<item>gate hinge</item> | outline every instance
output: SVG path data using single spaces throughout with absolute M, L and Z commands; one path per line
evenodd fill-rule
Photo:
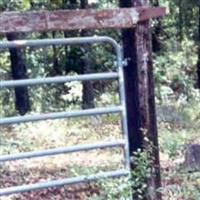
M 123 61 L 122 59 L 122 66 L 125 67 L 128 65 L 128 59 L 124 59 Z M 114 67 L 115 69 L 118 65 L 117 66 L 117 61 L 114 61 Z
M 128 61 L 129 60 L 125 59 L 122 61 L 122 64 L 125 68 L 128 64 Z

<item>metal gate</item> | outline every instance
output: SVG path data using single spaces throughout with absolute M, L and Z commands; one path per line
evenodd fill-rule
M 93 144 L 81 145 L 37 151 L 27 152 L 0 156 L 0 163 L 23 159 L 42 157 L 75 152 L 82 151 L 87 151 L 97 149 L 119 147 L 123 147 L 124 151 L 124 168 L 114 171 L 103 172 L 88 176 L 81 176 L 70 178 L 49 181 L 40 183 L 24 185 L 0 189 L 0 196 L 30 191 L 52 187 L 56 187 L 73 184 L 93 181 L 106 178 L 115 178 L 128 175 L 130 174 L 130 160 L 128 139 L 127 118 L 125 98 L 124 76 L 123 71 L 123 66 L 124 66 L 121 46 L 116 41 L 109 37 L 98 37 L 93 37 L 72 38 L 64 39 L 53 39 L 31 40 L 4 42 L 0 43 L 0 49 L 12 48 L 39 47 L 53 45 L 79 45 L 99 43 L 108 43 L 112 45 L 115 50 L 117 58 L 117 72 L 101 73 L 88 74 L 71 76 L 60 76 L 54 77 L 33 79 L 17 80 L 8 80 L 0 82 L 0 89 L 11 88 L 15 87 L 57 83 L 62 83 L 74 81 L 80 81 L 117 79 L 119 84 L 120 104 L 119 106 L 98 108 L 65 112 L 59 112 L 40 114 L 21 116 L 9 117 L 0 119 L 0 126 L 18 123 L 45 120 L 49 120 L 84 116 L 101 115 L 111 113 L 120 113 L 122 122 L 123 139 L 110 142 L 101 142 Z

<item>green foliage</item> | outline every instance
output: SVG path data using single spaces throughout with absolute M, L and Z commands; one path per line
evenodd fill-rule
M 131 177 L 126 177 L 114 180 L 104 180 L 99 182 L 99 183 L 101 190 L 100 195 L 95 195 L 90 198 L 90 200 L 113 200 L 117 199 L 121 200 L 125 200 L 129 199 L 131 192 L 133 196 L 137 196 L 137 198 L 142 200 L 147 193 L 147 182 L 148 178 L 150 178 L 151 174 L 151 170 L 150 163 L 151 163 L 150 152 L 148 151 L 143 151 L 139 150 L 133 154 L 133 158 L 135 167 L 133 171 L 131 173 Z
M 160 135 L 161 133 L 162 137 L 160 137 L 160 148 L 161 152 L 165 153 L 166 154 L 171 158 L 177 158 L 175 157 L 180 156 L 183 150 L 185 144 L 188 138 L 187 136 L 188 132 L 187 134 L 184 130 L 182 131 L 177 131 L 167 130 L 165 129 L 164 131 L 160 130 Z
M 131 186 L 131 182 L 129 178 L 118 178 L 120 179 L 112 180 L 106 180 L 99 182 L 100 187 L 102 191 L 101 193 L 103 194 L 99 195 L 95 195 L 88 199 L 91 200 L 113 200 L 117 199 L 122 200 L 127 200 L 130 196 Z
M 180 111 L 179 114 L 184 117 L 185 120 L 183 124 L 179 124 L 175 123 L 174 124 L 166 123 L 159 123 L 159 139 L 161 158 L 163 167 L 162 172 L 163 188 L 160 188 L 160 190 L 163 194 L 163 199 L 166 200 L 170 199 L 171 200 L 184 199 L 199 200 L 200 195 L 199 186 L 199 172 L 189 172 L 185 170 L 184 165 L 184 152 L 187 144 L 198 143 L 200 142 L 199 133 L 199 127 L 200 123 L 199 118 L 199 109 L 200 103 L 199 98 L 195 101 L 190 101 L 189 103 L 179 107 Z
M 170 117 L 175 118 L 172 120 L 164 121 L 164 120 L 159 123 L 159 137 L 160 151 L 166 155 L 173 159 L 178 159 L 176 158 L 181 157 L 184 151 L 185 147 L 185 145 L 189 143 L 194 141 L 197 142 L 199 141 L 197 133 L 200 126 L 200 111 L 199 106 L 200 108 L 200 102 L 198 97 L 195 101 L 193 97 L 193 101 L 189 101 L 189 103 L 187 104 L 180 104 L 177 102 L 173 102 L 173 106 L 170 110 L 168 105 L 168 107 L 169 113 L 164 112 L 166 119 L 170 113 Z M 173 117 L 173 113 L 177 114 Z M 181 116 L 181 120 L 177 118 Z
M 69 103 L 70 106 L 73 103 L 78 103 L 80 106 L 82 99 L 82 84 L 80 82 L 74 81 L 75 82 L 65 83 L 65 87 L 69 88 L 68 89 L 68 90 L 67 94 L 63 94 L 61 98 L 68 103 Z
M 196 94 L 194 88 L 196 77 L 196 69 L 195 67 L 197 62 L 196 49 L 193 41 L 186 40 L 182 42 L 181 50 L 178 50 L 179 43 L 166 43 L 166 49 L 169 51 L 166 51 L 162 54 L 156 56 L 154 62 L 155 70 L 156 92 L 159 102 L 165 102 L 168 100 L 173 99 L 182 101 L 186 100 L 187 101 L 193 98 Z
M 145 149 L 147 150 L 141 151 L 139 148 L 138 151 L 133 154 L 133 162 L 135 166 L 134 169 L 131 173 L 132 178 L 131 179 L 131 183 L 133 190 L 133 194 L 136 195 L 137 195 L 138 199 L 144 199 L 144 196 L 147 195 L 148 188 L 147 185 L 147 180 L 150 178 L 151 174 L 151 164 L 152 160 L 151 156 L 150 149 Z M 150 148 L 152 148 L 151 146 Z
M 161 20 L 161 28 L 160 32 L 157 36 L 161 44 L 161 51 L 154 54 L 154 66 L 156 89 L 156 100 L 159 105 L 168 107 L 172 105 L 182 111 L 179 114 L 183 120 L 183 124 L 176 120 L 165 122 L 161 121 L 159 124 L 159 137 L 161 153 L 168 157 L 168 162 L 174 161 L 183 155 L 185 144 L 193 141 L 198 142 L 198 134 L 200 125 L 200 105 L 199 101 L 200 97 L 199 91 L 195 89 L 198 37 L 198 11 L 199 1 L 195 0 L 159 0 L 160 5 L 168 7 L 170 14 Z M 93 45 L 88 52 L 78 47 L 56 47 L 56 55 L 52 47 L 48 48 L 29 48 L 23 52 L 27 68 L 28 77 L 33 78 L 45 77 L 61 75 L 78 74 L 82 73 L 82 62 L 85 57 L 89 57 L 91 61 L 91 72 L 112 71 L 116 57 L 113 54 L 113 49 L 108 45 L 103 46 L 99 45 Z M 94 138 L 91 136 L 94 130 L 99 134 L 98 137 L 102 137 L 102 124 L 109 124 L 110 128 L 105 135 L 113 134 L 117 131 L 115 125 L 119 125 L 119 115 L 108 115 L 103 118 L 98 128 L 94 128 L 95 120 L 99 122 L 98 118 L 86 121 L 92 128 L 85 124 L 82 129 L 82 121 L 77 120 L 73 125 L 63 122 L 66 126 L 61 128 L 61 135 L 55 133 L 61 125 L 58 122 L 51 132 L 47 129 L 52 125 L 38 124 L 21 125 L 5 131 L 1 129 L 2 133 L 0 143 L 1 154 L 33 150 L 38 148 L 43 143 L 47 144 L 46 148 L 54 145 L 55 141 L 59 139 L 58 145 L 63 146 L 68 142 L 71 135 L 76 137 L 75 143 L 81 139 L 93 142 Z M 147 190 L 146 179 L 149 178 L 151 170 L 150 166 L 151 162 L 150 151 L 141 152 L 140 150 L 133 155 L 136 168 L 132 173 L 132 179 L 125 178 L 109 181 L 103 181 L 98 184 L 102 192 L 101 195 L 96 195 L 90 198 L 92 200 L 126 200 L 130 193 L 130 188 L 142 200 Z M 75 82 L 58 85 L 54 85 L 29 88 L 32 109 L 31 113 L 36 113 L 51 111 L 60 111 L 71 109 L 80 108 L 82 103 L 82 84 Z M 162 189 L 163 193 L 168 195 L 168 199 L 172 200 L 183 199 L 199 200 L 200 194 L 200 178 L 199 174 L 189 174 L 179 169 L 174 172 L 172 184 Z M 80 1 L 74 4 L 69 1 L 57 0 L 0 0 L 0 11 L 49 10 L 80 8 Z M 116 92 L 118 88 L 116 82 L 108 83 L 97 82 L 93 83 L 95 94 L 95 106 L 105 106 L 119 103 L 119 97 Z M 2 90 L 0 94 L 0 111 L 1 117 L 6 117 L 16 115 L 14 104 L 15 99 L 13 90 Z M 0 60 L 0 79 L 11 79 L 9 53 L 2 50 Z M 97 166 L 85 168 L 74 165 L 70 172 L 72 176 L 82 174 L 89 175 L 103 169 Z M 100 0 L 89 5 L 89 7 L 100 8 L 106 8 L 117 7 L 118 2 L 114 0 Z M 106 30 L 95 30 L 92 32 L 88 32 L 88 35 L 104 35 L 111 36 L 120 42 L 120 34 L 118 31 Z M 19 35 L 23 39 L 53 38 L 52 33 L 33 33 Z M 55 37 L 62 38 L 67 35 L 67 37 L 78 36 L 82 35 L 81 31 L 64 33 L 57 31 Z M 61 73 L 57 73 L 54 67 L 55 58 L 58 59 L 58 68 Z M 35 140 L 37 130 L 41 131 L 40 141 Z M 160 23 L 155 22 L 151 24 L 153 29 Z M 9 136 L 9 133 L 17 133 L 17 137 L 14 135 Z M 65 135 L 69 128 L 68 136 Z M 5 37 L 0 37 L 5 41 Z
M 165 194 L 167 194 L 167 198 L 165 199 L 171 199 L 175 200 L 180 199 L 200 200 L 200 183 L 200 176 L 199 172 L 193 173 L 189 173 L 183 170 L 178 170 L 174 172 L 175 173 L 169 178 L 172 179 L 175 183 L 179 183 L 177 184 L 171 184 L 164 187 L 159 190 Z M 166 178 L 170 176 L 166 174 Z M 173 173 L 173 172 L 169 172 L 172 173 Z
M 0 9 L 3 11 L 7 10 L 11 11 L 16 10 L 29 10 L 30 8 L 30 4 L 29 0 L 0 0 Z

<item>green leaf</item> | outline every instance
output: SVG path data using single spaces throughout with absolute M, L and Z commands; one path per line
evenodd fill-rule
M 24 4 L 22 6 L 24 11 L 25 10 L 30 9 L 30 1 L 28 0 L 23 0 L 22 4 Z

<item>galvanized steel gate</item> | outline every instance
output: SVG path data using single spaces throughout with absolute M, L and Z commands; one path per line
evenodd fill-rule
M 67 185 L 84 182 L 94 181 L 99 179 L 119 177 L 131 174 L 130 173 L 130 160 L 128 139 L 127 118 L 125 98 L 124 76 L 123 69 L 124 64 L 123 59 L 121 46 L 116 41 L 109 37 L 84 37 L 80 38 L 56 39 L 30 40 L 23 41 L 1 42 L 0 45 L 0 49 L 12 48 L 39 47 L 53 45 L 80 45 L 98 43 L 108 43 L 112 45 L 115 50 L 117 58 L 117 72 L 101 73 L 89 74 L 70 76 L 64 76 L 44 78 L 20 80 L 9 80 L 0 82 L 0 89 L 24 86 L 30 86 L 43 84 L 62 83 L 74 81 L 100 80 L 117 79 L 119 83 L 120 102 L 119 106 L 99 108 L 66 112 L 59 112 L 53 113 L 32 115 L 3 118 L 0 119 L 0 126 L 18 123 L 54 119 L 58 119 L 75 117 L 97 115 L 101 115 L 111 113 L 120 113 L 122 119 L 123 139 L 110 142 L 100 142 L 95 144 L 81 145 L 46 150 L 4 155 L 0 156 L 0 163 L 16 160 L 56 155 L 60 154 L 106 148 L 120 147 L 124 147 L 124 169 L 114 171 L 104 172 L 88 176 L 82 176 L 58 180 L 54 180 L 40 183 L 4 188 L 0 188 L 0 196 L 30 191 L 52 187 L 55 187 Z

